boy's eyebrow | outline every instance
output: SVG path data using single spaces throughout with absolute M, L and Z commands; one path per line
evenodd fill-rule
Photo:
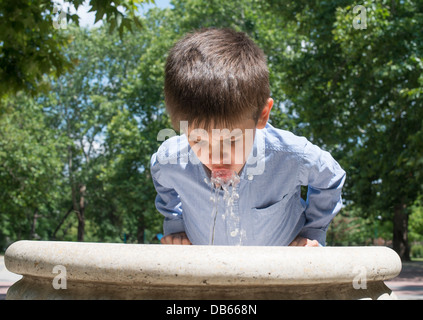
M 243 130 L 239 129 L 235 129 L 231 131 L 227 134 L 222 134 L 221 132 L 215 133 L 209 133 L 205 134 L 201 133 L 198 133 L 192 132 L 196 129 L 192 130 L 188 136 L 190 141 L 195 141 L 208 140 L 211 136 L 212 140 L 217 140 L 215 139 L 219 138 L 219 140 L 226 140 L 229 138 L 233 141 L 240 139 L 245 136 L 245 132 Z
M 197 139 L 191 139 L 190 141 L 195 144 L 205 141 L 207 139 L 200 137 L 195 138 Z M 245 134 L 241 135 L 240 135 L 236 137 L 232 136 L 230 140 L 232 142 L 236 142 L 240 140 L 241 140 L 244 135 Z M 227 140 L 225 138 L 221 137 L 221 141 Z
M 244 136 L 245 135 L 243 132 L 242 134 L 234 135 L 228 136 L 230 137 L 224 136 L 223 137 L 221 136 L 219 137 L 221 141 L 228 140 L 232 141 L 236 141 L 241 140 Z M 215 138 L 214 140 L 216 140 Z
M 213 140 L 217 140 L 217 138 L 220 140 L 229 140 L 234 141 L 240 139 L 244 136 L 245 136 L 245 132 L 243 130 L 239 129 L 235 129 L 226 134 L 222 134 L 220 131 L 215 133 L 212 133 L 211 136 Z
M 234 141 L 239 140 L 246 134 L 240 134 L 242 135 L 235 136 L 231 136 L 231 139 L 229 140 Z

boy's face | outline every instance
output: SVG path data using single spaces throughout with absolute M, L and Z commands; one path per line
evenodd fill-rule
M 261 114 L 257 122 L 250 118 L 246 118 L 230 128 L 214 128 L 207 131 L 201 128 L 196 128 L 188 124 L 188 126 L 186 134 L 190 145 L 193 150 L 202 163 L 210 170 L 217 169 L 228 169 L 233 170 L 239 173 L 247 160 L 253 146 L 256 129 L 260 129 L 264 128 L 268 120 L 273 103 L 273 99 L 269 98 L 266 105 Z
M 200 128 L 195 128 L 189 125 L 187 135 L 190 146 L 203 164 L 212 171 L 214 169 L 228 169 L 233 170 L 239 173 L 244 165 L 253 146 L 256 128 L 255 121 L 251 119 L 247 119 L 232 128 L 214 128 L 208 131 Z

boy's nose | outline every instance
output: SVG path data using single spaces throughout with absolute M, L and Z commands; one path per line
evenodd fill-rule
M 231 150 L 225 150 L 229 148 L 224 148 L 223 145 L 223 141 L 222 143 L 221 141 L 220 146 L 216 144 L 210 146 L 209 159 L 211 164 L 231 164 Z

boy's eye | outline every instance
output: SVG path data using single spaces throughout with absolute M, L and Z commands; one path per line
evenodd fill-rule
M 207 143 L 207 141 L 203 140 L 199 139 L 201 140 L 194 140 L 193 142 L 194 144 L 198 144 L 203 145 Z
M 205 139 L 201 139 L 201 137 L 196 137 L 198 138 L 192 139 L 190 138 L 189 140 L 194 143 L 198 143 L 204 140 Z
M 234 139 L 230 139 L 224 140 L 224 143 L 229 144 L 234 144 L 238 142 L 239 141 L 241 140 L 237 138 L 232 138 Z

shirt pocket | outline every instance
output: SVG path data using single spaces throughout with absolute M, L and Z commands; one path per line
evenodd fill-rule
M 262 208 L 252 208 L 252 216 L 253 234 L 255 241 L 258 245 L 271 245 L 279 242 L 283 236 L 287 218 L 287 207 L 289 195 L 281 200 L 266 207 Z

